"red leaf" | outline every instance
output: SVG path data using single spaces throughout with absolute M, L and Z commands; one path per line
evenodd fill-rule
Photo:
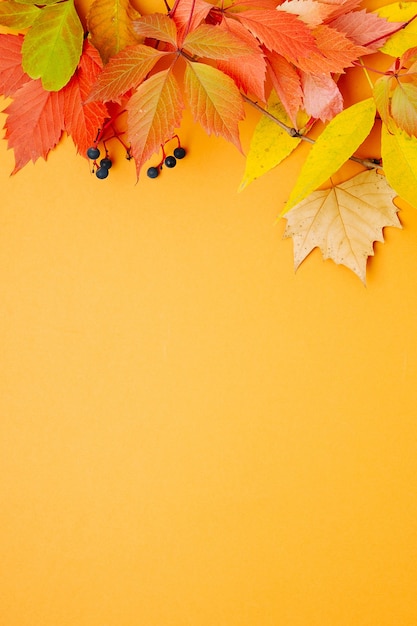
M 51 92 L 43 89 L 40 79 L 25 82 L 15 93 L 13 102 L 6 109 L 7 118 L 5 126 L 6 130 L 5 137 L 8 141 L 8 147 L 14 149 L 15 167 L 12 174 L 16 173 L 31 160 L 35 162 L 40 156 L 46 159 L 48 152 L 59 142 L 64 126 L 63 101 L 62 92 Z
M 138 44 L 124 49 L 115 56 L 113 56 L 98 77 L 89 94 L 87 101 L 95 100 L 120 102 L 121 98 L 125 94 L 132 88 L 136 87 L 140 84 L 155 65 L 159 59 L 167 53 L 142 44 Z
M 370 53 L 382 46 L 388 35 L 392 33 L 395 28 L 401 26 L 401 23 L 389 22 L 375 14 L 366 12 L 366 10 L 356 11 L 341 15 L 331 21 L 329 26 L 343 33 L 358 45 L 367 47 L 366 51 L 362 54 Z M 375 43 L 368 46 L 371 41 Z
M 185 33 L 193 30 L 208 16 L 209 12 L 213 9 L 213 5 L 203 0 L 180 0 L 170 15 L 177 27 L 178 33 L 178 40 L 181 41 Z
M 22 70 L 22 58 L 21 49 L 24 37 L 23 35 L 1 34 L 0 37 L 0 93 L 6 97 L 11 96 L 24 84 L 30 80 L 29 76 Z
M 326 25 L 319 25 L 313 32 L 316 39 L 318 50 L 313 52 L 306 58 L 300 60 L 299 67 L 305 71 L 316 74 L 333 73 L 343 73 L 345 68 L 353 65 L 353 61 L 357 59 L 362 55 L 368 53 L 367 49 L 354 43 L 342 33 Z
M 130 142 L 132 154 L 136 162 L 137 178 L 144 163 L 165 141 L 173 136 L 181 121 L 184 105 L 180 88 L 170 69 L 166 69 L 155 74 L 141 84 L 130 99 L 127 105 L 128 117 L 128 138 Z
M 316 48 L 315 40 L 310 30 L 297 16 L 282 11 L 260 10 L 247 10 L 240 13 L 234 14 L 245 27 L 266 46 L 269 50 L 277 52 L 296 65 L 298 65 L 299 61 L 309 56 Z
M 232 79 L 217 69 L 205 64 L 188 61 L 184 77 L 186 93 L 194 119 L 201 124 L 207 134 L 219 135 L 232 142 L 241 150 L 239 135 L 238 122 L 244 118 L 244 109 L 241 95 Z
M 302 105 L 303 101 L 303 92 L 301 86 L 300 76 L 296 69 L 281 56 L 275 53 L 268 54 L 268 72 L 275 90 L 294 126 L 296 126 L 296 116 Z
M 339 90 L 335 82 L 330 76 L 322 75 L 313 75 L 302 72 L 301 77 L 304 96 L 304 108 L 309 116 L 326 121 L 331 119 L 343 109 L 343 99 Z
M 86 152 L 97 134 L 97 130 L 103 126 L 103 122 L 108 116 L 108 111 L 104 104 L 97 102 L 84 103 L 93 84 L 103 67 L 99 53 L 87 40 L 84 45 L 84 50 L 77 69 L 71 80 L 62 90 L 64 101 L 64 119 L 65 129 L 72 138 L 79 153 L 86 157 Z

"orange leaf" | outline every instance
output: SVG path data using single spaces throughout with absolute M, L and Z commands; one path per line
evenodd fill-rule
M 367 50 L 365 54 L 371 53 L 382 46 L 389 34 L 391 34 L 396 27 L 399 27 L 403 24 L 395 22 L 390 22 L 374 13 L 369 13 L 365 10 L 353 11 L 339 16 L 330 23 L 331 27 L 344 34 L 355 43 L 361 46 L 366 46 Z
M 391 101 L 391 114 L 397 125 L 405 131 L 408 135 L 417 137 L 417 85 L 410 83 L 399 83 L 393 93 Z
M 145 78 L 160 58 L 167 53 L 142 44 L 138 44 L 126 48 L 110 59 L 109 63 L 106 65 L 94 84 L 88 97 L 87 101 L 91 101 L 95 100 L 120 102 L 122 96 L 132 88 L 137 87 Z
M 237 146 L 241 150 L 238 126 L 238 122 L 244 118 L 244 111 L 242 98 L 233 80 L 219 70 L 208 65 L 188 61 L 184 77 L 186 93 L 194 119 L 201 124 L 208 134 L 220 135 Z
M 31 79 L 22 69 L 22 56 L 21 51 L 23 40 L 23 35 L 1 34 L 0 37 L 0 93 L 7 97 L 13 95 L 22 85 Z
M 171 69 L 166 69 L 155 74 L 141 84 L 130 99 L 127 105 L 128 117 L 128 138 L 130 142 L 132 154 L 136 163 L 137 177 L 139 178 L 140 169 L 146 160 L 159 149 L 162 144 L 173 135 L 180 124 L 184 105 L 180 89 Z
M 25 83 L 15 92 L 13 101 L 5 110 L 7 117 L 5 126 L 6 130 L 5 137 L 8 141 L 8 147 L 14 150 L 15 166 L 12 174 L 16 173 L 31 160 L 35 162 L 40 156 L 46 159 L 48 152 L 59 142 L 64 126 L 64 110 L 62 92 L 47 91 L 43 89 L 41 79 L 36 79 Z
M 296 116 L 302 105 L 303 99 L 303 92 L 301 88 L 301 83 L 300 76 L 296 69 L 283 57 L 274 52 L 268 55 L 268 73 L 274 88 L 280 100 L 292 122 L 296 127 Z
M 311 52 L 308 57 L 300 60 L 299 67 L 307 72 L 316 74 L 331 73 L 343 73 L 345 68 L 353 66 L 353 61 L 370 51 L 365 48 L 355 44 L 342 33 L 326 25 L 321 25 L 312 31 L 316 40 L 318 50 Z
M 296 16 L 282 11 L 268 10 L 248 10 L 234 15 L 242 24 L 270 50 L 277 52 L 296 65 L 298 65 L 299 61 L 309 56 L 316 48 L 315 40 L 309 28 Z
M 301 81 L 303 92 L 303 106 L 308 115 L 323 121 L 328 121 L 343 110 L 343 98 L 335 82 L 332 77 L 325 74 L 318 75 L 301 72 Z
M 86 157 L 86 152 L 97 134 L 98 129 L 102 128 L 104 121 L 108 116 L 108 111 L 104 104 L 97 102 L 84 103 L 85 99 L 102 68 L 100 56 L 97 50 L 87 41 L 84 45 L 84 50 L 76 72 L 70 81 L 63 89 L 64 105 L 64 119 L 65 129 L 72 138 L 80 154 Z
M 94 0 L 87 15 L 87 20 L 88 28 L 93 45 L 99 50 L 103 62 L 107 63 L 109 59 L 127 46 L 137 43 L 138 38 L 133 29 L 133 20 L 139 17 L 139 13 L 134 9 L 129 0 Z
M 175 22 L 166 15 L 158 13 L 154 13 L 143 17 L 142 17 L 134 22 L 134 30 L 136 34 L 145 37 L 168 43 L 176 49 L 177 47 L 177 31 Z
M 176 5 L 175 10 L 171 11 L 170 17 L 173 19 L 177 27 L 179 35 L 178 38 L 181 41 L 186 32 L 190 32 L 196 28 L 208 15 L 213 8 L 213 5 L 203 0 L 181 0 Z

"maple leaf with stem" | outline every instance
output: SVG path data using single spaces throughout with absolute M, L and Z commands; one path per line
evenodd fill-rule
M 316 191 L 290 210 L 285 216 L 287 222 L 284 237 L 292 237 L 294 246 L 294 265 L 296 270 L 315 247 L 319 247 L 325 259 L 331 258 L 335 263 L 344 265 L 350 269 L 366 284 L 366 265 L 368 257 L 374 254 L 374 241 L 384 242 L 383 227 L 390 226 L 401 228 L 397 213 L 398 209 L 392 201 L 396 194 L 383 177 L 374 170 L 370 170 L 357 175 L 344 183 L 321 191 Z

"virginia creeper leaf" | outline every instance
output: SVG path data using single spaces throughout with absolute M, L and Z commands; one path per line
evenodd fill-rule
M 329 75 L 325 74 L 309 74 L 301 71 L 301 83 L 303 94 L 303 106 L 306 112 L 312 117 L 325 121 L 329 120 L 342 111 L 343 107 L 343 99 L 339 89 L 333 78 Z
M 12 0 L 3 0 L 0 4 L 0 24 L 9 28 L 18 30 L 27 28 L 31 26 L 39 14 L 40 10 L 36 5 L 27 5 L 21 4 Z
M 334 5 L 316 1 L 317 0 L 284 0 L 277 8 L 277 10 L 295 14 L 300 17 L 301 20 L 310 27 L 313 28 L 322 23 L 333 11 Z
M 410 135 L 417 136 L 417 85 L 410 83 L 400 83 L 393 92 L 391 102 L 391 114 L 397 125 Z
M 185 89 L 190 107 L 194 120 L 201 124 L 207 134 L 219 135 L 232 142 L 241 150 L 238 124 L 244 117 L 244 110 L 242 98 L 233 80 L 217 69 L 205 64 L 188 61 L 186 67 L 184 79 Z
M 254 50 L 253 46 L 246 45 L 244 41 L 232 33 L 225 30 L 217 26 L 213 26 L 208 24 L 202 24 L 186 36 L 183 42 L 182 46 L 189 54 L 214 59 L 223 60 L 227 60 L 245 55 L 254 54 Z M 259 48 L 257 53 L 262 54 Z
M 30 77 L 22 70 L 22 57 L 21 50 L 23 42 L 23 35 L 0 34 L 0 93 L 6 97 L 11 96 L 25 83 L 29 81 Z
M 292 137 L 282 128 L 267 116 L 262 115 L 253 133 L 247 157 L 245 171 L 239 189 L 241 191 L 252 182 L 275 167 L 291 154 L 296 147 L 301 142 L 300 138 Z M 291 128 L 292 123 L 287 114 L 282 104 L 274 91 L 272 91 L 267 104 L 266 110 L 276 118 Z
M 296 116 L 302 105 L 303 101 L 303 92 L 301 86 L 301 82 L 300 75 L 296 68 L 283 57 L 272 51 L 267 57 L 268 69 L 268 74 L 271 80 L 272 84 L 293 124 L 295 124 Z
M 297 65 L 300 59 L 305 59 L 316 47 L 314 38 L 309 28 L 296 16 L 282 11 L 258 10 L 247 10 L 237 14 L 236 15 L 242 24 L 270 50 L 280 54 L 290 61 Z
M 176 6 L 175 11 L 171 11 L 170 15 L 174 21 L 178 30 L 179 36 L 179 43 L 182 42 L 182 39 L 186 32 L 191 32 L 207 17 L 211 10 L 215 8 L 213 5 L 203 0 L 181 0 Z
M 99 50 L 103 63 L 107 63 L 109 59 L 127 46 L 133 45 L 138 42 L 138 38 L 133 29 L 133 20 L 140 17 L 139 13 L 135 10 L 129 0 L 94 0 L 87 15 L 87 25 L 93 45 Z
M 284 237 L 293 237 L 295 270 L 315 247 L 319 247 L 325 259 L 331 258 L 335 263 L 344 265 L 353 271 L 366 284 L 366 265 L 368 257 L 374 254 L 373 245 L 375 241 L 383 242 L 383 228 L 387 226 L 401 227 L 397 214 L 398 209 L 392 201 L 396 194 L 388 184 L 385 178 L 374 170 L 368 170 L 357 175 L 344 183 L 322 191 L 316 191 L 294 207 L 286 214 L 287 224 Z
M 417 20 L 415 19 L 403 29 L 391 36 L 382 47 L 381 51 L 393 57 L 400 57 L 410 48 L 416 46 L 417 30 Z M 376 11 L 379 16 L 385 18 L 390 22 L 406 22 L 417 15 L 417 2 L 397 2 L 380 8 Z M 395 28 L 395 24 L 393 24 L 393 29 Z
M 417 138 L 408 136 L 403 130 L 394 127 L 389 129 L 383 123 L 381 135 L 381 152 L 383 163 L 383 169 L 388 181 L 400 197 L 410 203 L 413 207 L 417 208 Z
M 141 83 L 157 62 L 166 53 L 142 44 L 139 44 L 125 48 L 114 57 L 112 57 L 99 76 L 88 97 L 88 101 L 96 100 L 120 102 L 121 97 L 130 89 L 136 87 Z
M 372 52 L 381 47 L 381 46 L 396 27 L 400 27 L 402 23 L 397 23 L 389 22 L 385 19 L 374 13 L 369 13 L 365 10 L 353 11 L 339 16 L 335 19 L 331 21 L 331 27 L 346 35 L 350 39 L 357 44 L 361 46 L 366 46 L 367 50 L 364 54 Z
M 144 162 L 168 139 L 173 135 L 180 124 L 184 105 L 179 85 L 174 77 L 171 69 L 166 69 L 155 74 L 141 84 L 130 99 L 127 105 L 128 117 L 128 139 L 131 144 L 131 151 L 136 163 L 137 177 Z
M 85 156 L 88 148 L 93 142 L 99 128 L 102 128 L 104 121 L 108 116 L 108 111 L 104 104 L 97 102 L 92 102 L 85 104 L 85 99 L 102 68 L 102 63 L 99 53 L 87 40 L 84 45 L 84 49 L 77 69 L 72 78 L 62 91 L 64 99 L 64 121 L 65 129 L 72 138 L 79 153 Z
M 49 92 L 44 90 L 40 80 L 32 80 L 22 85 L 14 95 L 13 101 L 5 110 L 7 117 L 5 125 L 6 130 L 5 137 L 8 141 L 8 147 L 14 150 L 15 162 L 13 174 L 17 172 L 31 160 L 35 162 L 40 156 L 46 159 L 48 152 L 58 143 L 64 127 L 63 102 L 62 92 Z
M 74 0 L 68 0 L 43 8 L 35 22 L 26 35 L 24 41 L 22 49 L 23 61 L 23 69 L 34 79 L 41 78 L 44 89 L 54 91 L 60 90 L 69 80 L 75 71 L 81 55 L 83 43 L 83 28 L 74 5 Z
M 177 48 L 177 32 L 175 22 L 166 15 L 158 13 L 154 13 L 143 17 L 134 22 L 133 27 L 136 34 L 140 36 L 154 39 L 158 41 L 163 41 L 169 43 L 173 48 Z
M 366 48 L 356 45 L 341 32 L 326 25 L 320 25 L 313 31 L 318 49 L 313 51 L 307 56 L 299 60 L 298 65 L 302 70 L 320 75 L 331 72 L 336 73 L 343 73 L 344 68 L 352 66 L 354 61 L 364 54 L 368 52 Z
M 376 110 L 374 100 L 370 98 L 353 105 L 344 110 L 332 119 L 318 138 L 310 151 L 306 160 L 303 165 L 299 176 L 287 202 L 284 212 L 286 212 L 309 195 L 314 190 L 324 183 L 347 161 L 369 134 L 373 126 Z

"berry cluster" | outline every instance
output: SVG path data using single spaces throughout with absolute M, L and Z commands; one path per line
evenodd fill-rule
M 166 155 L 164 148 L 165 144 L 161 145 L 162 151 L 162 157 L 160 162 L 158 165 L 149 167 L 147 171 L 147 176 L 150 178 L 157 178 L 164 165 L 168 168 L 171 169 L 175 167 L 177 163 L 177 160 L 183 159 L 186 155 L 186 151 L 180 144 L 179 138 L 176 134 L 173 138 L 176 138 L 178 143 L 177 147 L 173 150 L 173 155 Z M 169 139 L 164 143 L 168 143 Z
M 112 166 L 112 161 L 109 157 L 107 150 L 105 157 L 101 159 L 99 163 L 97 161 L 100 155 L 100 151 L 97 146 L 93 146 L 87 149 L 87 155 L 89 159 L 93 160 L 93 173 L 95 172 L 97 178 L 102 179 L 108 178 L 109 171 Z

